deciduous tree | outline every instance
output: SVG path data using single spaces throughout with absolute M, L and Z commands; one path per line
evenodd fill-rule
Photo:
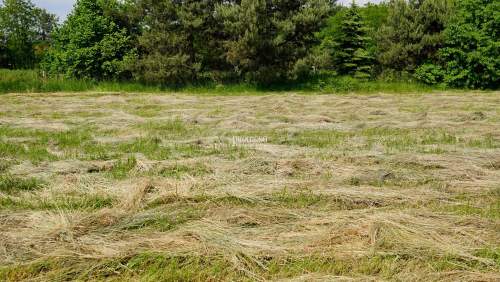
M 30 68 L 34 67 L 42 55 L 45 48 L 37 48 L 48 44 L 49 34 L 56 25 L 57 21 L 55 16 L 42 9 L 35 7 L 30 0 L 4 0 L 2 5 L 0 5 L 0 66 L 11 68 Z
M 135 49 L 127 28 L 120 26 L 108 9 L 120 6 L 120 1 L 88 0 L 78 0 L 74 9 L 60 29 L 55 32 L 52 47 L 44 63 L 44 68 L 52 73 L 62 73 L 68 77 L 102 79 L 116 79 L 128 76 L 127 66 L 129 60 L 133 60 L 135 53 Z
M 456 87 L 479 88 L 496 88 L 500 87 L 500 1 L 496 0 L 458 0 L 458 12 L 449 26 L 445 29 L 445 47 L 440 52 L 440 61 L 444 71 L 444 82 L 449 85 Z

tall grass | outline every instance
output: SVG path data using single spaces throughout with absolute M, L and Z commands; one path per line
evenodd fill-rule
M 39 189 L 44 186 L 44 182 L 36 178 L 29 178 L 25 179 L 8 175 L 0 175 L 0 192 L 6 193 L 10 194 L 22 191 L 33 191 Z
M 138 83 L 112 82 L 97 82 L 90 80 L 69 79 L 61 77 L 52 77 L 44 78 L 38 71 L 32 70 L 10 70 L 0 69 L 0 93 L 27 93 L 66 92 L 97 91 L 108 91 L 117 92 L 121 91 L 140 92 L 154 92 L 159 91 L 158 87 L 149 87 Z
M 58 92 L 81 92 L 86 91 L 109 92 L 134 92 L 141 93 L 176 92 L 196 94 L 239 95 L 256 94 L 270 92 L 278 92 L 293 91 L 303 93 L 344 93 L 355 92 L 370 93 L 379 92 L 396 93 L 429 92 L 437 89 L 414 81 L 401 81 L 389 82 L 377 80 L 363 81 L 350 77 L 320 76 L 299 82 L 289 82 L 263 86 L 246 83 L 233 83 L 229 84 L 203 83 L 178 87 L 163 85 L 147 85 L 136 82 L 99 81 L 71 79 L 60 77 L 44 77 L 37 70 L 10 70 L 0 69 L 0 93 L 35 93 Z

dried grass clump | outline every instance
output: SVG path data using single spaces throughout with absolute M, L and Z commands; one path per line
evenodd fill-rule
M 500 95 L 484 93 L 447 93 L 430 95 L 342 95 L 307 96 L 288 93 L 277 95 L 225 97 L 148 94 L 143 95 L 102 93 L 46 94 L 41 101 L 39 94 L 0 96 L 0 281 L 157 281 L 499 281 L 500 134 L 498 130 Z M 265 136 L 268 142 L 261 144 L 230 144 L 232 136 Z

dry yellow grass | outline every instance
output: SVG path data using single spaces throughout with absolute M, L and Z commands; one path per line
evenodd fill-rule
M 70 280 L 99 281 L 221 281 L 333 281 L 500 281 L 500 92 L 389 95 L 301 95 L 291 94 L 227 97 L 120 93 L 48 94 L 10 94 L 0 96 L 0 281 L 53 281 Z

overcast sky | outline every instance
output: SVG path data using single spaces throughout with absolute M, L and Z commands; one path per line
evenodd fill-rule
M 65 19 L 67 15 L 72 9 L 73 5 L 76 1 L 77 0 L 33 0 L 33 3 L 39 7 L 42 7 L 55 14 L 59 17 L 61 21 Z
M 55 13 L 60 19 L 62 22 L 66 18 L 67 14 L 71 11 L 72 7 L 76 0 L 32 0 L 37 6 L 42 7 L 53 13 Z M 364 4 L 368 2 L 380 2 L 380 0 L 356 0 L 356 4 Z M 344 3 L 350 4 L 352 0 L 338 0 L 339 2 Z

